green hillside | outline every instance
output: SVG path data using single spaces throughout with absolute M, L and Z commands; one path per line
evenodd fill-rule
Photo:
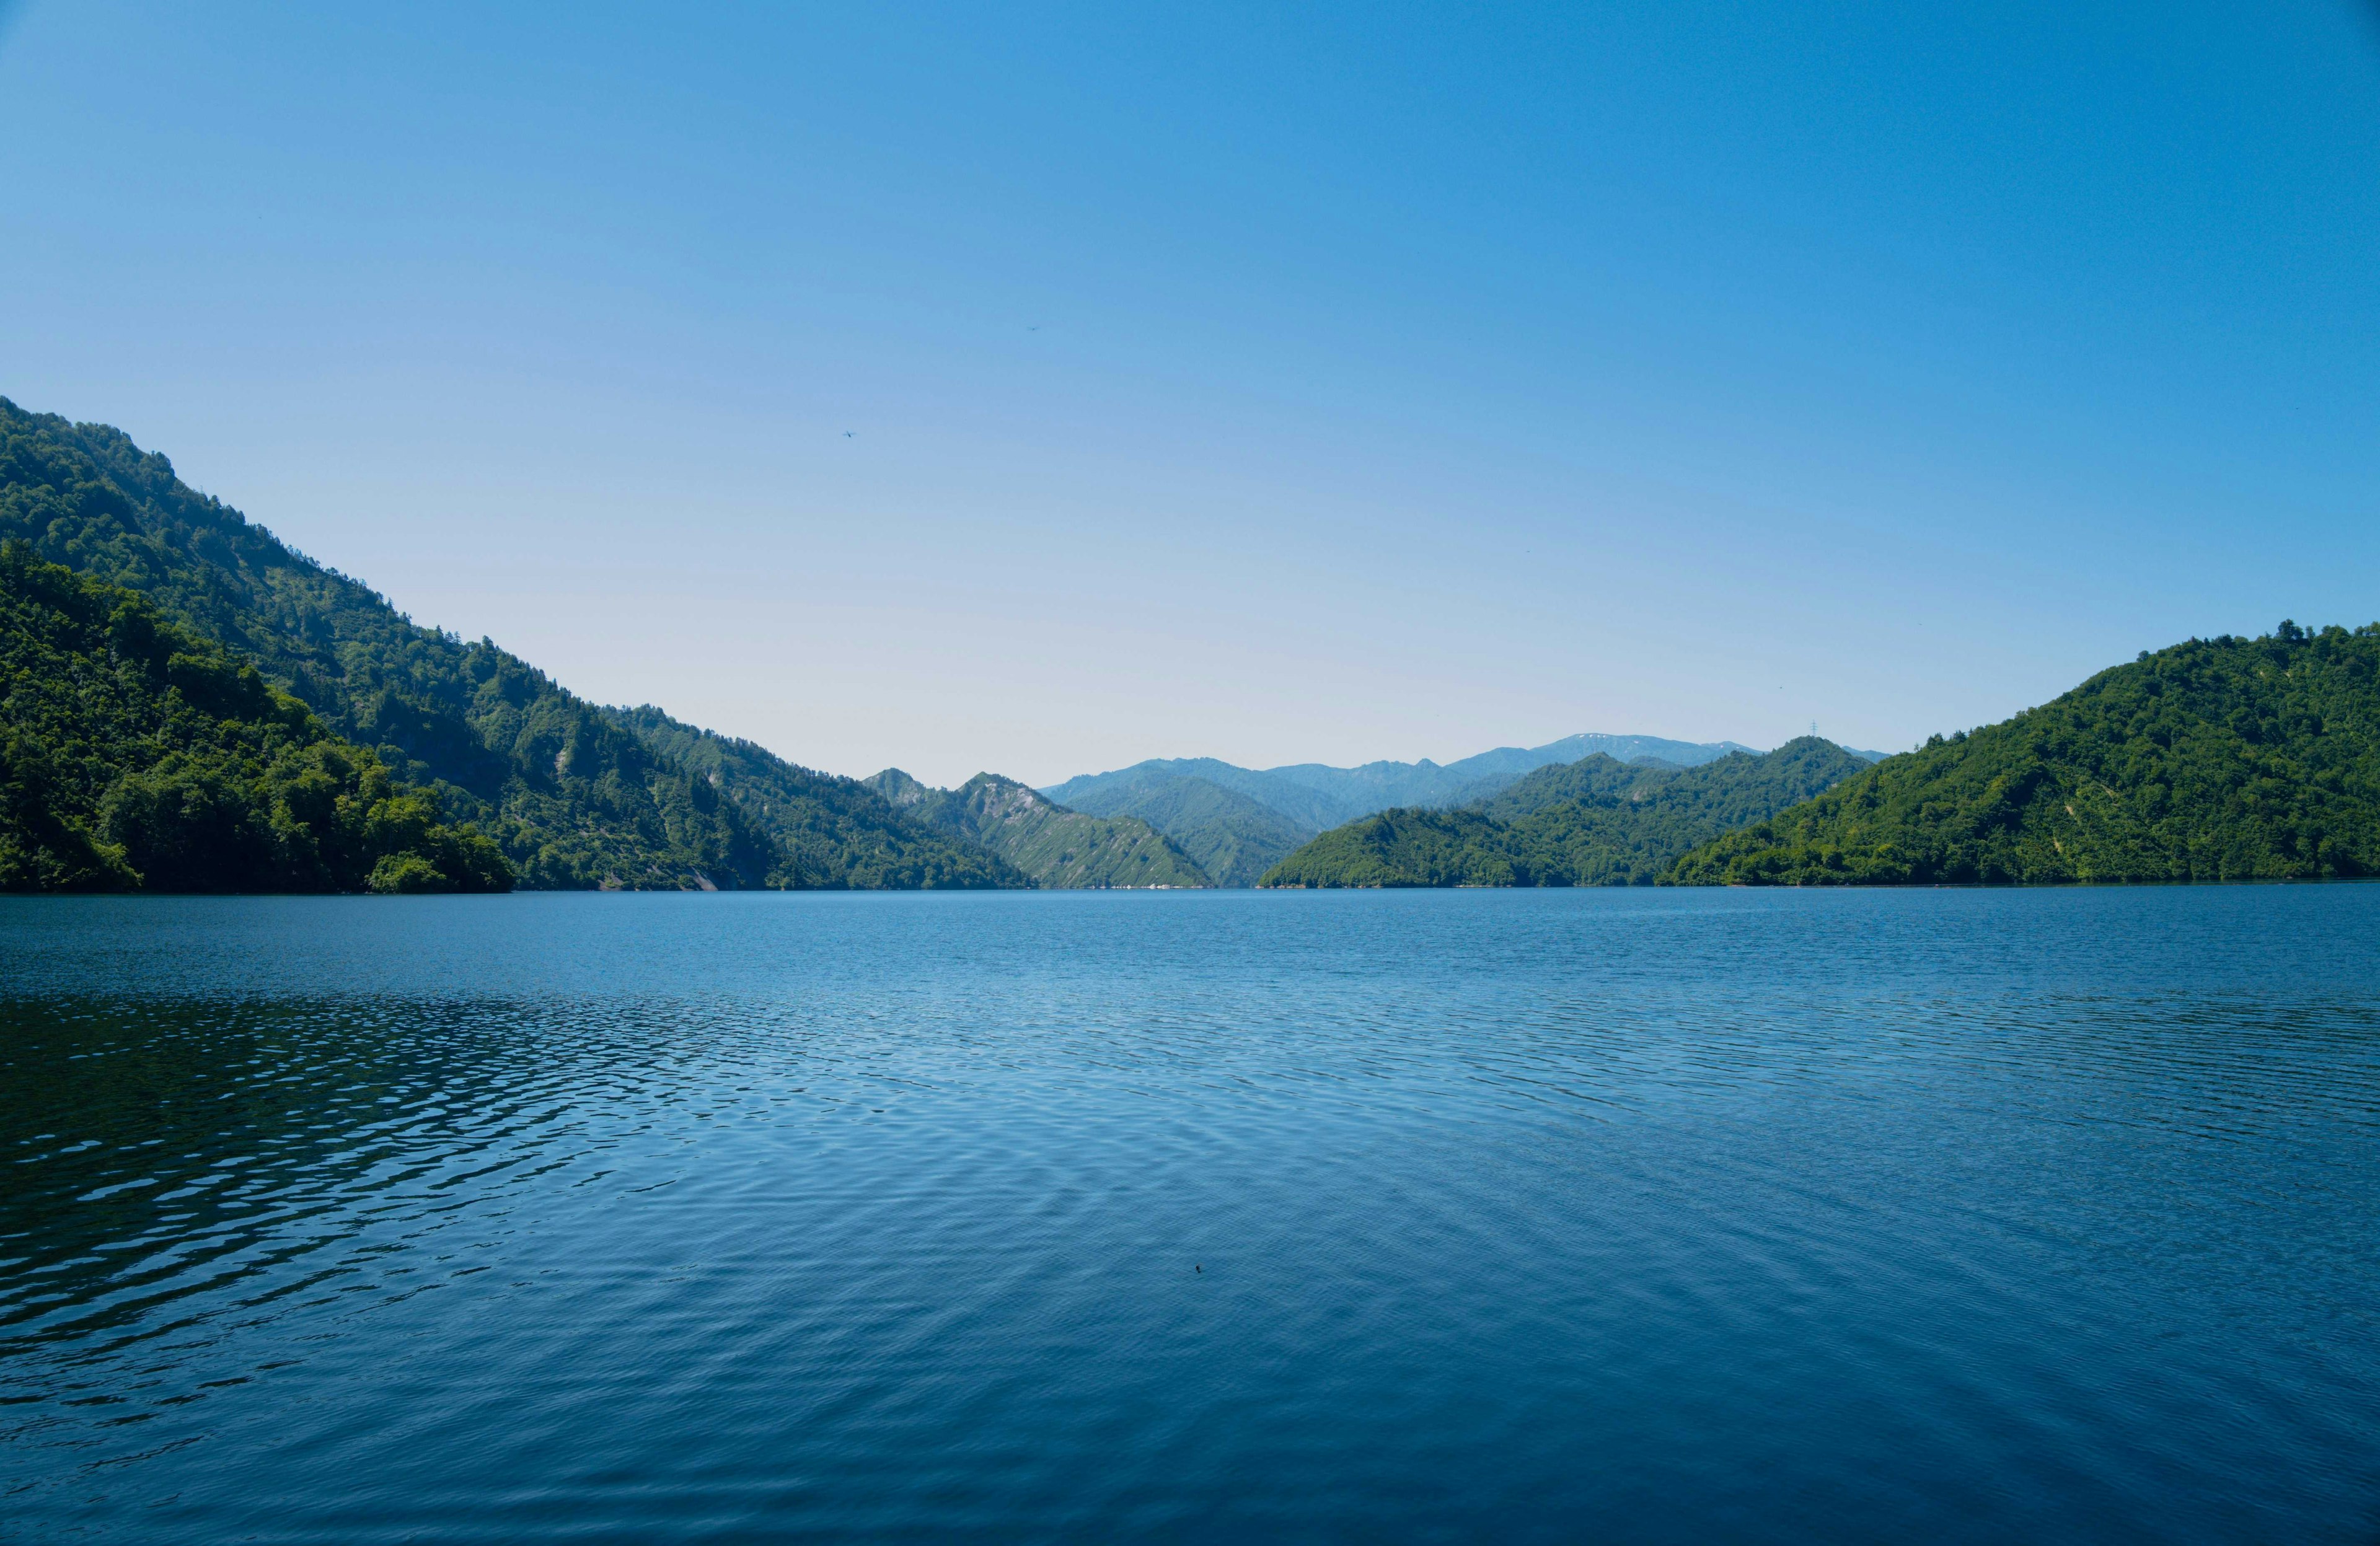
M 1253 887 L 1264 872 L 1315 836 L 1252 798 L 1197 777 L 1155 774 L 1144 778 L 1105 784 L 1088 792 L 1073 808 L 1099 816 L 1137 818 L 1173 840 L 1219 887 Z
M 1862 758 L 1818 738 L 1805 736 L 1762 756 L 1739 752 L 1691 768 L 1625 765 L 1601 755 L 1529 775 L 1489 801 L 1457 811 L 1392 810 L 1324 834 L 1267 873 L 1260 884 L 1275 887 L 1578 886 L 1650 884 L 1678 857 L 1719 834 L 1798 803 L 1869 766 Z
M 895 807 L 941 831 L 978 846 L 1048 888 L 1206 888 L 1213 882 L 1175 845 L 1146 823 L 1134 818 L 1102 818 L 1059 806 L 1025 785 L 991 774 L 978 774 L 956 791 L 932 790 L 898 769 L 886 769 L 866 782 Z
M 146 594 L 164 613 L 250 658 L 268 681 L 307 704 L 336 735 L 372 748 L 396 779 L 434 789 L 449 813 L 478 823 L 502 848 L 526 887 L 1020 885 L 1022 878 L 979 853 L 900 817 L 856 782 L 808 772 L 747 744 L 692 767 L 684 759 L 698 732 L 586 704 L 507 651 L 416 625 L 368 588 L 295 552 L 232 509 L 181 484 L 164 456 L 143 453 L 117 429 L 30 414 L 0 398 L 0 536 L 25 539 L 42 558 Z
M 1672 878 L 1682 884 L 2056 883 L 2095 881 L 2182 881 L 2380 875 L 2380 624 L 2308 633 L 2285 621 L 2274 635 L 2190 641 L 2101 673 L 2052 703 L 1891 759 L 1814 800 L 1699 849 L 1680 863 Z
M 0 541 L 0 889 L 14 891 L 480 891 L 510 889 L 514 876 L 494 845 L 472 828 L 446 826 L 434 793 L 396 785 L 374 753 L 336 739 L 301 703 L 271 686 L 249 663 L 164 618 L 144 598 L 36 560 L 22 542 Z

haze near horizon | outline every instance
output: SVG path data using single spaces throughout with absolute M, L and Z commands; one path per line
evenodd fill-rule
M 1806 731 L 1887 751 L 2046 700 L 2101 668 L 2185 636 L 2374 618 L 2380 296 L 2380 52 L 2368 11 L 2348 5 L 2034 7 L 1932 17 L 1763 6 L 1300 10 L 923 11 L 451 7 L 342 16 L 237 3 L 196 11 L 103 3 L 0 7 L 0 128 L 19 150 L 0 230 L 0 393 L 32 409 L 117 424 L 197 484 L 427 622 L 502 643 L 593 700 L 652 704 L 816 767 L 954 785 L 982 768 L 1039 786 L 1155 757 L 1211 756 L 1249 767 L 1459 757 L 1590 731 L 1774 745 Z

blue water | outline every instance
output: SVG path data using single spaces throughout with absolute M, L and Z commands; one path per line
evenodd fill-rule
M 0 900 L 0 1537 L 32 1540 L 439 1541 L 868 1540 L 2370 1540 L 2379 1532 L 2380 886 L 2034 891 L 1261 893 Z

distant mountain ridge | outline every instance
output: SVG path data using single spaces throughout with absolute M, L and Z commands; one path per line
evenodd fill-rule
M 1587 732 L 1532 748 L 1500 747 L 1451 763 L 1379 761 L 1348 768 L 1311 763 L 1253 770 L 1210 758 L 1153 759 L 1107 773 L 1080 776 L 1040 791 L 1059 803 L 1079 808 L 1120 787 L 1145 786 L 1166 776 L 1196 778 L 1246 797 L 1307 833 L 1323 831 L 1388 808 L 1455 805 L 1487 798 L 1537 767 L 1574 762 L 1598 753 L 1623 763 L 1649 756 L 1682 767 L 1694 767 L 1734 753 L 1755 751 L 1733 742 L 1692 743 L 1658 737 Z
M 1021 782 L 982 772 L 953 791 L 930 788 L 898 768 L 888 768 L 863 782 L 893 808 L 956 839 L 980 849 L 1047 888 L 1208 888 L 1213 881 L 1186 853 L 1148 824 L 1132 816 L 1104 817 L 1059 806 Z
M 1295 827 L 1316 832 L 1339 823 L 1335 814 L 1343 803 L 1291 780 L 1209 758 L 1153 759 L 1109 773 L 1080 776 L 1039 791 L 1059 803 L 1074 807 L 1076 802 L 1094 800 L 1118 788 L 1138 788 L 1172 777 L 1194 777 L 1253 801 Z
M 1870 767 L 1864 758 L 1820 738 L 1803 736 L 1763 755 L 1740 751 L 1690 768 L 1648 760 L 1625 765 L 1603 754 L 1536 770 L 1488 800 L 1450 810 L 1392 808 L 1325 833 L 1269 871 L 1259 883 L 1269 887 L 1558 887 L 1654 884 L 1680 856 L 1703 843 L 1808 799 Z
M 1111 783 L 1087 792 L 1074 808 L 1097 815 L 1137 817 L 1171 839 L 1221 888 L 1250 888 L 1264 872 L 1315 835 L 1257 801 L 1203 778 L 1157 774 L 1141 780 Z
M 61 747 L 105 743 L 110 756 L 84 767 L 123 783 L 76 785 L 67 806 L 24 803 L 22 884 L 39 889 L 174 874 L 195 885 L 217 864 L 174 870 L 177 823 L 212 800 L 251 859 L 237 888 L 425 888 L 496 886 L 636 888 L 1247 886 L 1322 834 L 1378 813 L 1462 808 L 1515 829 L 1536 818 L 1514 803 L 1553 797 L 1595 803 L 1594 784 L 1684 774 L 1751 749 L 1639 735 L 1583 733 L 1532 748 L 1503 746 L 1451 763 L 1304 764 L 1253 770 L 1209 758 L 1158 759 L 1037 791 L 986 773 L 955 791 L 931 791 L 892 769 L 865 782 L 804 769 L 757 745 L 681 723 L 658 708 L 596 706 L 495 645 L 418 625 L 369 587 L 292 550 L 233 509 L 179 481 L 168 461 L 110 427 L 30 413 L 0 397 L 0 538 L 24 543 L 20 567 L 42 560 L 137 594 L 196 643 L 175 658 L 223 651 L 222 672 L 252 671 L 261 684 L 232 717 L 209 721 L 127 686 L 120 703 L 40 687 L 39 727 L 18 734 L 0 784 L 30 791 L 12 769 L 38 768 Z M 140 759 L 202 723 L 208 734 L 276 767 L 290 736 L 306 736 L 305 791 L 320 773 L 382 813 L 364 847 L 291 804 L 274 773 L 229 772 L 182 748 L 151 769 Z M 25 646 L 71 676 L 98 670 L 92 643 Z M 1864 875 L 1890 871 L 1898 841 L 1853 864 Z M 1729 855 L 1729 876 L 1771 873 L 1773 853 L 1748 867 Z M 313 718 L 283 716 L 272 694 L 285 694 Z

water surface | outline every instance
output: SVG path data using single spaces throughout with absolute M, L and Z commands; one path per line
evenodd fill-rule
M 2380 886 L 2036 891 L 1264 893 L 5 900 L 0 921 L 0 1538 L 196 1541 L 957 1539 L 2370 1540 L 2380 1529 L 2380 1343 L 2374 1322 L 2380 1173 Z

